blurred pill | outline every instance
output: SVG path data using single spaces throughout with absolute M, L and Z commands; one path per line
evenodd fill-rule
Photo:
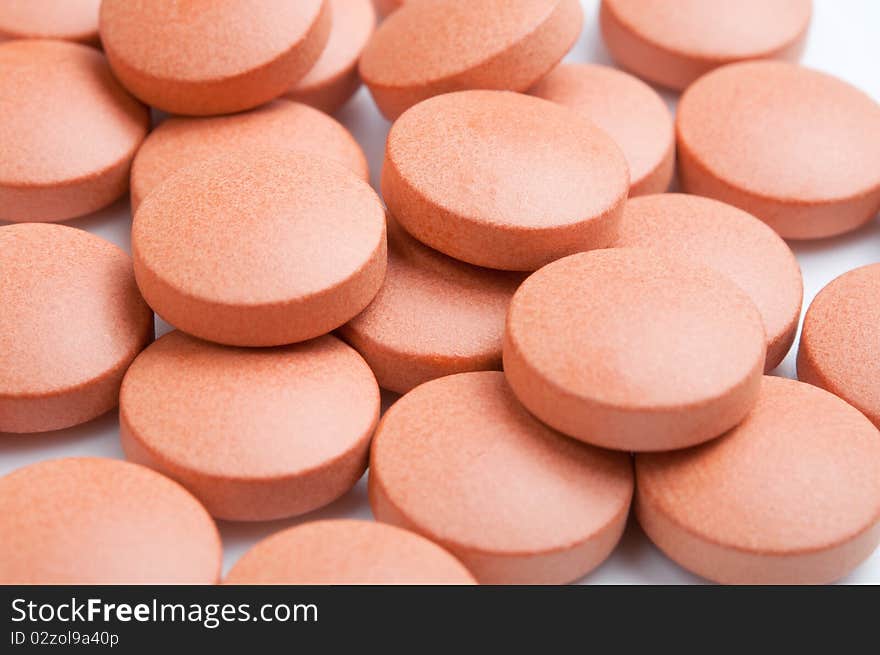
M 380 16 L 386 16 L 402 6 L 406 0 L 374 0 L 374 3 Z
M 101 0 L 4 0 L 0 5 L 0 39 L 41 38 L 68 40 L 93 45 L 99 45 L 98 26 L 98 17 Z

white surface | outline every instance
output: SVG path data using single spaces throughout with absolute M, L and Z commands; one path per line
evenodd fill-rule
M 841 77 L 880 100 L 880 0 L 815 0 L 815 15 L 802 63 Z M 121 457 L 116 412 L 85 425 L 60 432 L 26 436 L 0 435 L 0 475 L 32 462 L 67 456 L 98 456 Z M 792 245 L 803 269 L 805 288 L 805 308 L 819 290 L 838 275 L 860 266 L 880 261 L 880 221 L 876 220 L 859 231 L 846 236 L 819 242 Z M 632 521 L 621 544 L 608 561 L 584 579 L 583 583 L 699 583 L 700 579 L 683 570 L 660 553 Z M 364 477 L 352 491 L 328 507 L 298 519 L 256 524 L 220 523 L 225 549 L 224 564 L 225 571 L 256 541 L 280 529 L 305 521 L 323 518 L 371 518 Z M 367 91 L 363 88 L 354 100 L 337 116 L 353 133 L 364 148 L 370 161 L 373 183 L 377 188 L 388 124 L 378 113 Z M 129 251 L 130 216 L 127 197 L 106 210 L 68 224 L 99 234 Z M 597 23 L 598 0 L 585 0 L 586 19 L 584 32 L 568 60 L 612 64 L 600 38 Z M 880 584 L 880 554 L 879 550 L 843 582 Z M 780 375 L 794 377 L 796 345 L 776 372 Z M 675 95 L 664 94 L 672 107 L 675 102 Z M 169 329 L 160 323 L 160 332 Z

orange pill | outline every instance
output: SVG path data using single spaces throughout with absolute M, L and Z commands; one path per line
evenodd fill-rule
M 275 146 L 324 157 L 348 168 L 366 181 L 369 177 L 368 165 L 363 151 L 349 132 L 335 120 L 321 112 L 299 103 L 278 100 L 251 111 L 228 116 L 200 118 L 177 117 L 166 120 L 148 136 L 134 160 L 131 173 L 131 209 L 136 210 L 145 196 L 173 173 L 189 165 L 220 156 L 234 159 L 238 154 L 262 150 Z
M 757 406 L 739 426 L 717 440 L 690 450 L 636 456 L 637 497 L 636 512 L 639 522 L 652 541 L 672 559 L 692 571 L 715 582 L 737 584 L 820 584 L 839 580 L 870 555 L 880 541 L 880 433 L 861 413 L 840 399 L 813 386 L 786 379 L 765 376 Z
M 390 119 L 395 119 L 408 108 L 435 95 L 469 89 L 492 89 L 525 92 L 556 65 L 577 40 L 582 28 L 583 15 L 579 0 L 429 0 L 424 2 L 408 3 L 382 23 L 369 42 L 360 61 L 360 74 L 370 90 L 381 112 Z
M 406 0 L 374 0 L 377 10 L 381 16 L 386 16 L 402 6 Z
M 225 584 L 244 585 L 470 585 L 475 583 L 473 576 L 451 555 L 435 544 L 415 534 L 395 527 L 374 522 L 354 520 L 325 520 L 307 523 L 281 531 L 259 542 L 234 565 L 225 579 Z
M 677 114 L 677 134 L 680 176 L 683 189 L 691 193 L 712 197 L 742 208 L 768 223 L 784 238 L 799 239 L 823 238 L 853 230 L 873 218 L 880 208 L 880 105 L 861 91 L 830 75 L 783 62 L 749 62 L 727 66 L 704 76 L 682 95 Z
M 95 45 L 99 44 L 98 29 L 98 17 L 101 0 L 5 0 L 0 6 L 0 39 L 41 38 L 61 39 Z
M 812 0 L 748 0 L 707 2 L 699 0 L 602 0 L 600 12 L 600 23 L 603 39 L 612 56 L 618 64 L 645 79 L 675 89 L 684 89 L 700 76 L 724 64 L 751 59 L 796 59 L 802 51 L 812 14 Z
M 366 183 L 338 165 L 300 153 L 286 151 L 240 152 L 233 160 L 223 156 L 179 170 L 141 203 L 132 223 L 132 246 L 137 282 L 147 302 L 169 323 L 188 333 L 211 341 L 238 346 L 273 346 L 307 340 L 329 332 L 347 322 L 365 308 L 380 289 L 386 270 L 385 214 L 380 200 Z
M 599 565 L 617 544 L 625 525 L 633 490 L 632 465 L 628 454 L 602 450 L 571 440 L 539 423 L 519 404 L 500 372 L 477 372 L 449 376 L 423 384 L 396 402 L 382 418 L 371 453 L 369 489 L 371 507 L 376 518 L 422 534 L 454 553 L 484 584 L 559 584 L 573 581 Z
M 650 86 L 623 72 L 609 67 L 585 64 L 561 64 L 531 90 L 531 94 L 569 107 L 593 122 L 608 133 L 621 148 L 629 164 L 631 183 L 629 196 L 664 192 L 669 186 L 674 172 L 675 142 L 672 116 L 664 101 Z
M 424 246 L 410 236 L 393 220 L 388 220 L 388 269 L 383 286 L 371 304 L 360 314 L 340 329 L 339 334 L 365 357 L 383 388 L 403 394 L 426 381 L 460 372 L 500 369 L 505 318 L 511 297 L 523 278 L 523 274 L 498 271 L 468 265 Z
M 103 0 L 100 13 L 100 32 L 103 45 L 115 74 L 133 94 L 148 104 L 171 113 L 198 115 L 231 113 L 255 107 L 281 95 L 307 74 L 317 61 L 328 40 L 332 23 L 330 3 L 326 0 L 199 0 L 184 2 L 177 0 Z
M 289 99 L 304 103 L 331 114 L 339 110 L 354 94 L 362 84 L 357 67 L 359 58 L 376 26 L 376 13 L 371 0 L 329 0 L 333 17 L 333 25 L 327 45 L 314 67 L 286 95 Z
M 144 467 L 117 460 L 98 458 L 65 458 L 27 466 L 0 478 L 0 585 L 214 584 L 218 581 L 221 563 L 221 546 L 218 531 L 210 516 L 194 497 L 176 483 Z
M 880 428 L 880 264 L 874 264 L 853 270 L 835 279 L 816 296 L 806 313 L 800 343 L 797 364 L 797 373 L 800 380 L 823 388 L 845 400 L 860 410 Z
M 503 353 L 504 369 L 513 390 L 524 405 L 542 421 L 568 435 L 599 446 L 630 451 L 654 451 L 688 447 L 716 437 L 739 423 L 756 402 L 765 363 L 766 339 L 761 315 L 748 295 L 722 273 L 684 259 L 637 248 L 617 248 L 574 255 L 549 265 L 529 277 L 514 295 L 508 316 Z
M 211 344 L 175 331 L 159 339 L 136 359 L 124 378 L 120 396 L 120 432 L 128 459 L 151 467 L 181 483 L 203 502 L 213 516 L 228 520 L 271 520 L 301 514 L 328 504 L 350 489 L 365 472 L 369 443 L 379 415 L 379 390 L 370 368 L 355 351 L 331 335 L 300 344 L 272 349 L 242 349 Z
M 104 56 L 93 48 L 73 43 L 43 40 L 19 40 L 0 43 L 0 142 L 3 152 L 0 162 L 0 220 L 17 222 L 32 221 L 61 221 L 93 212 L 111 203 L 127 191 L 130 163 L 150 127 L 148 110 L 127 94 L 114 78 Z
M 153 336 L 153 318 L 136 287 L 130 258 L 120 248 L 84 231 L 59 225 L 19 224 L 0 227 L 0 405 L 0 432 L 30 433 L 65 428 L 90 420 L 117 406 L 120 382 L 130 363 Z
M 711 199 L 681 194 L 661 194 L 632 199 L 626 203 L 615 246 L 645 248 L 681 256 L 706 265 L 726 275 L 748 294 L 760 311 L 767 335 L 766 370 L 772 370 L 782 362 L 792 345 L 799 321 L 803 296 L 803 281 L 796 258 L 784 241 L 765 224 L 742 210 Z
M 629 171 L 623 153 L 605 132 L 563 106 L 526 95 L 496 91 L 467 91 L 435 97 L 408 110 L 392 127 L 388 137 L 381 186 L 389 211 L 410 234 L 429 246 L 455 258 L 479 266 L 509 270 L 533 270 L 568 254 L 610 245 L 629 189 Z

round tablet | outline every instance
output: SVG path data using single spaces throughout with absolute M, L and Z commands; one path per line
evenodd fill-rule
M 411 532 L 377 522 L 353 520 L 323 520 L 302 524 L 279 532 L 259 542 L 232 567 L 225 580 L 225 584 L 248 585 L 470 585 L 475 583 L 473 576 L 451 555 L 435 544 Z
M 645 79 L 678 90 L 684 89 L 700 76 L 721 65 L 748 59 L 796 59 L 802 50 L 811 18 L 812 0 L 740 0 L 736 2 L 709 2 L 699 0 L 602 0 L 599 18 L 603 39 L 611 55 L 618 64 Z
M 360 86 L 361 81 L 357 68 L 358 60 L 376 26 L 376 13 L 371 0 L 328 0 L 332 9 L 333 23 L 328 43 L 316 64 L 286 95 L 290 99 L 305 103 L 330 114 L 335 113 L 353 96 Z
M 861 91 L 836 78 L 820 72 L 781 62 L 750 62 L 726 66 L 700 79 L 683 94 L 676 114 L 680 180 L 685 191 L 722 200 L 742 208 L 768 223 L 784 238 L 799 239 L 822 238 L 853 230 L 873 218 L 880 208 L 880 105 Z
M 636 451 L 668 450 L 690 446 L 712 439 L 739 423 L 756 402 L 765 363 L 766 337 L 760 313 L 745 292 L 724 275 L 704 265 L 644 249 L 618 248 L 579 254 L 554 262 L 529 277 L 514 295 L 508 315 L 503 354 L 505 373 L 516 395 L 530 411 L 547 424 L 575 438 L 608 448 Z
M 799 380 L 821 387 L 842 398 L 863 412 L 875 425 L 880 426 L 880 264 L 873 264 L 849 272 L 835 279 L 818 294 L 811 304 L 805 316 L 798 354 L 797 371 Z
M 839 580 L 870 555 L 880 541 L 880 432 L 860 413 L 841 399 L 813 386 L 781 378 L 765 377 L 757 406 L 739 426 L 717 440 L 690 450 L 636 456 L 637 518 L 650 539 L 673 560 L 692 571 L 715 582 L 737 584 L 820 584 Z
M 147 194 L 173 173 L 189 165 L 222 155 L 230 159 L 236 158 L 238 154 L 280 147 L 324 157 L 344 166 L 366 181 L 369 177 L 368 165 L 364 153 L 351 134 L 337 121 L 323 113 L 305 105 L 284 100 L 278 100 L 253 110 L 228 116 L 199 118 L 168 118 L 148 136 L 133 162 L 131 173 L 131 207 L 135 211 Z
M 62 39 L 95 45 L 99 44 L 98 27 L 98 17 L 101 0 L 5 0 L 0 6 L 0 39 L 41 38 Z
M 675 142 L 672 115 L 662 98 L 649 86 L 631 75 L 609 67 L 586 64 L 561 64 L 531 90 L 531 94 L 569 107 L 593 122 L 608 133 L 621 148 L 629 165 L 631 182 L 629 196 L 664 192 L 669 186 L 674 172 Z
M 424 246 L 410 236 L 392 220 L 388 220 L 388 270 L 382 288 L 368 308 L 339 330 L 339 334 L 365 357 L 383 388 L 403 394 L 423 382 L 455 373 L 480 370 L 500 370 L 505 318 L 511 297 L 523 278 L 523 274 L 498 271 L 468 265 Z
M 311 156 L 286 151 L 241 152 L 233 159 L 221 156 L 180 170 L 142 201 L 132 224 L 132 246 L 136 278 L 147 302 L 169 323 L 191 334 L 214 342 L 242 346 L 272 346 L 307 340 L 329 332 L 347 322 L 365 308 L 380 289 L 386 269 L 385 213 L 380 200 L 367 184 L 339 166 Z
M 408 3 L 381 24 L 366 47 L 360 61 L 360 72 L 382 113 L 390 119 L 395 119 L 408 108 L 435 95 L 469 89 L 491 89 L 526 91 L 557 64 L 577 40 L 582 28 L 583 15 L 579 0 L 432 0 L 428 2 Z
M 120 394 L 120 434 L 127 457 L 175 479 L 201 500 L 213 516 L 228 520 L 272 520 L 305 513 L 334 501 L 356 483 L 366 468 L 369 443 L 379 415 L 379 390 L 370 368 L 355 351 L 331 335 L 304 343 L 271 349 L 234 348 L 208 343 L 175 331 L 160 338 L 135 360 L 125 377 Z
M 117 406 L 119 387 L 126 368 L 153 336 L 153 316 L 136 287 L 130 257 L 116 246 L 82 230 L 57 225 L 21 224 L 0 227 L 0 365 L 0 432 L 30 433 L 66 428 L 95 418 Z
M 328 40 L 332 21 L 329 0 L 189 0 L 103 0 L 100 13 L 100 32 L 103 45 L 117 78 L 135 95 L 150 105 L 171 113 L 201 115 L 230 113 L 255 107 L 283 94 L 314 66 Z
M 615 246 L 645 248 L 681 256 L 706 265 L 726 275 L 748 294 L 761 313 L 767 335 L 766 371 L 777 368 L 792 346 L 800 316 L 803 297 L 803 281 L 797 260 L 787 244 L 768 226 L 744 211 L 711 199 L 681 194 L 659 194 L 629 200 L 625 206 Z
M 502 91 L 466 91 L 431 98 L 407 111 L 390 129 L 381 180 L 383 196 L 391 213 L 412 236 L 443 253 L 474 265 L 507 270 L 532 270 L 574 252 L 610 245 L 629 187 L 628 167 L 620 149 L 605 132 L 567 108 L 539 98 Z
M 369 489 L 371 508 L 376 518 L 420 533 L 454 553 L 484 584 L 560 584 L 576 580 L 603 562 L 617 543 L 625 526 L 633 490 L 632 463 L 628 454 L 597 449 L 567 438 L 539 423 L 519 404 L 500 372 L 477 372 L 449 376 L 423 384 L 396 402 L 382 418 L 371 453 Z
M 0 43 L 0 141 L 4 150 L 0 162 L 0 220 L 16 222 L 65 220 L 93 212 L 111 203 L 127 191 L 129 166 L 149 127 L 149 112 L 116 82 L 103 55 L 97 49 L 74 43 L 40 40 L 20 40 Z
M 144 467 L 117 460 L 98 458 L 65 458 L 27 466 L 0 478 L 0 585 L 215 584 L 219 579 L 221 560 L 220 536 L 212 519 L 194 497 L 176 483 Z

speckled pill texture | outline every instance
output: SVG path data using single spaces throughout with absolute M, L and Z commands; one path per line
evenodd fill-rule
M 0 39 L 47 38 L 75 41 L 91 45 L 99 45 L 98 26 L 98 17 L 101 0 L 5 0 L 0 6 Z

